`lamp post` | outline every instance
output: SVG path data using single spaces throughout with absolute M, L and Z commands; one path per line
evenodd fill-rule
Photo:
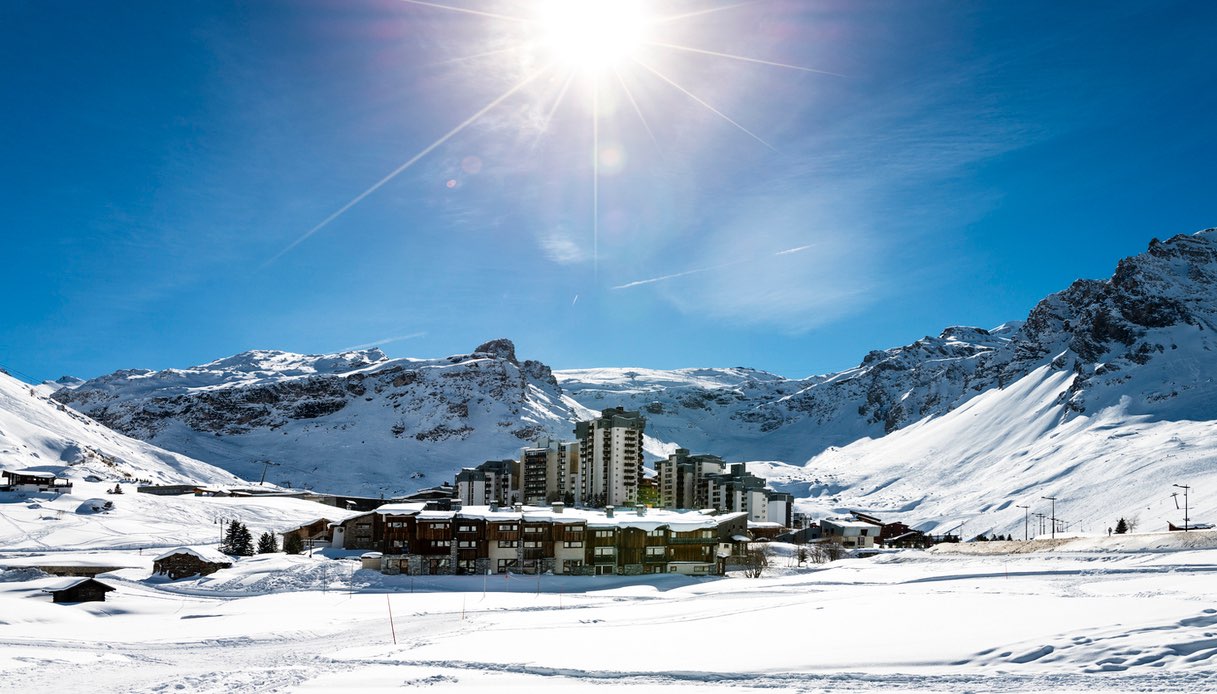
M 1188 513 L 1188 497 L 1190 486 L 1186 485 L 1174 484 L 1173 486 L 1184 490 L 1184 496 L 1185 500 L 1184 507 L 1184 531 L 1187 532 L 1189 528 L 1189 523 L 1190 519 Z
M 1050 500 L 1052 503 L 1051 517 L 1050 520 L 1052 521 L 1051 534 L 1052 539 L 1055 539 L 1056 523 L 1057 520 L 1055 514 L 1055 502 L 1058 498 L 1054 496 L 1052 497 L 1040 497 L 1045 500 Z
M 1020 508 L 1024 509 L 1025 513 L 1024 532 L 1024 541 L 1029 540 L 1029 506 L 1025 505 L 1017 505 L 1016 508 Z

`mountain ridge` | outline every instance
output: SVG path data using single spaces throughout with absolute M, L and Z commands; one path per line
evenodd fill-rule
M 1119 406 L 1126 418 L 1208 421 L 1217 418 L 1212 354 L 1217 348 L 1217 229 L 1151 241 L 1146 252 L 1121 260 L 1109 280 L 1080 280 L 1038 302 L 1025 319 L 989 329 L 955 325 L 904 346 L 868 352 L 853 369 L 796 380 L 745 367 L 664 370 L 619 368 L 553 370 L 537 361 L 519 361 L 510 339 L 491 340 L 468 354 L 435 359 L 390 359 L 378 350 L 312 356 L 257 349 L 186 370 L 122 371 L 61 389 L 54 397 L 121 430 L 250 475 L 254 451 L 296 467 L 295 477 L 310 476 L 314 483 L 343 483 L 353 478 L 326 473 L 320 460 L 356 474 L 358 490 L 394 493 L 440 482 L 460 467 L 511 455 L 537 435 L 570 438 L 571 423 L 609 406 L 639 409 L 646 417 L 650 460 L 679 446 L 743 461 L 774 461 L 773 475 L 811 490 L 816 475 L 790 472 L 819 456 L 940 420 L 985 393 L 999 393 L 1027 378 L 1062 384 L 1051 403 L 1056 427 Z M 296 446 L 275 445 L 275 437 L 289 436 Z M 823 481 L 820 490 L 838 489 L 842 485 Z

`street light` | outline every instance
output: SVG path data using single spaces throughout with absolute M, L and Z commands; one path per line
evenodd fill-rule
M 1052 497 L 1040 497 L 1045 500 L 1050 500 L 1052 503 L 1051 519 L 1052 523 L 1052 531 L 1051 535 L 1052 539 L 1055 539 L 1056 522 L 1057 520 L 1055 514 L 1055 502 L 1058 498 L 1054 496 Z
M 1188 485 L 1173 484 L 1173 486 L 1184 490 L 1185 503 L 1184 504 L 1184 531 L 1187 532 L 1189 528 L 1188 501 L 1188 497 L 1190 486 Z
M 1024 541 L 1027 541 L 1029 538 L 1029 506 L 1023 505 L 1016 505 L 1016 508 L 1021 508 L 1025 510 L 1024 537 Z

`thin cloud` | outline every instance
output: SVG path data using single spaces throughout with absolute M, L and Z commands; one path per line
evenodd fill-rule
M 402 341 L 420 338 L 426 336 L 427 332 L 418 332 L 410 334 L 385 338 L 368 343 L 354 346 L 346 348 L 340 351 L 355 351 L 368 349 Z
M 769 255 L 748 258 L 701 268 L 692 269 L 676 273 L 635 281 L 612 287 L 612 289 L 617 290 L 658 283 L 691 275 L 714 271 L 726 268 L 759 261 L 771 256 Z M 795 254 L 813 248 L 814 243 L 797 247 L 775 252 L 772 256 L 778 256 Z

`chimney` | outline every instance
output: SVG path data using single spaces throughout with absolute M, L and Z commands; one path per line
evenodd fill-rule
M 491 501 L 489 504 L 489 512 L 497 512 L 499 509 L 499 505 L 497 501 Z
M 640 505 L 636 507 L 637 515 L 641 517 L 647 515 L 647 507 L 644 505 Z
M 563 513 L 565 506 L 564 502 L 556 501 L 552 503 L 552 513 L 558 514 Z
M 518 503 L 514 505 L 514 511 L 517 512 L 523 512 L 524 508 L 524 506 L 522 503 Z
M 605 507 L 605 514 L 607 518 L 614 518 L 614 507 L 610 505 Z

